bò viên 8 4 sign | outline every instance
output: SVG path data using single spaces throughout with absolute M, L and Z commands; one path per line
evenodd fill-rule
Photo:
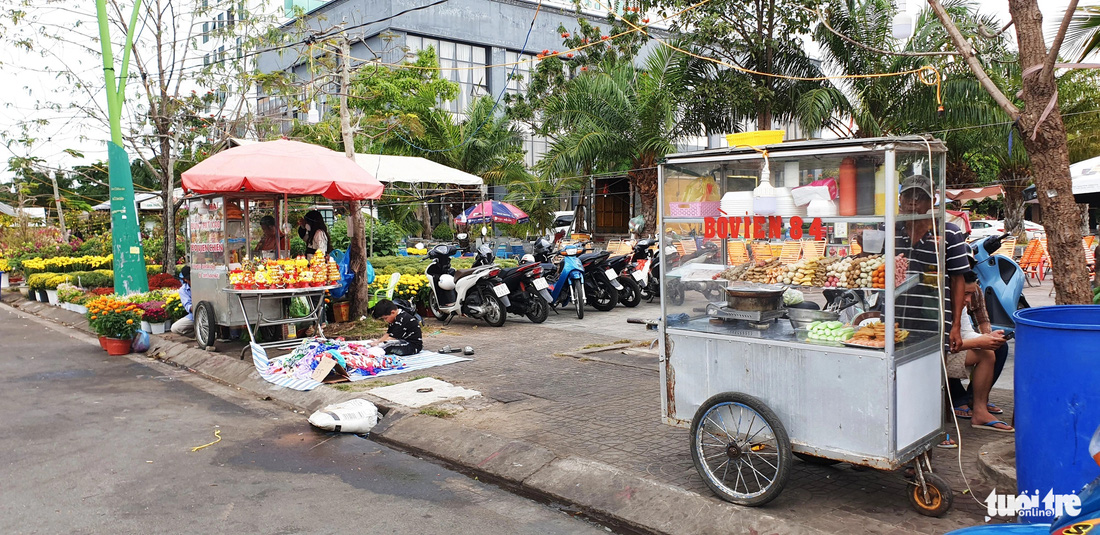
M 756 240 L 775 239 L 783 239 L 784 218 L 780 216 L 741 216 L 737 217 L 704 217 L 704 238 L 709 239 L 743 238 Z M 804 220 L 798 216 L 789 217 L 790 238 L 795 240 L 802 239 L 805 234 L 818 241 L 825 240 L 825 230 L 820 217 L 812 219 L 807 233 L 803 231 Z

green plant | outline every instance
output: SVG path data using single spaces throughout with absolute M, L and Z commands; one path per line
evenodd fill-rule
M 49 273 L 35 273 L 27 276 L 27 286 L 32 290 L 42 290 L 46 289 L 47 280 L 53 277 L 53 274 Z
M 71 282 L 71 277 L 66 274 L 49 274 L 50 276 L 45 279 L 44 289 L 49 290 L 56 290 L 59 285 Z
M 291 238 L 290 245 L 290 253 L 292 257 L 295 257 L 306 254 L 306 246 L 304 241 L 296 235 Z
M 449 410 L 435 407 L 425 407 L 419 411 L 419 414 L 445 419 L 452 418 L 456 413 L 456 411 Z
M 447 223 L 443 222 L 435 227 L 432 232 L 432 238 L 441 241 L 452 241 L 455 235 L 453 230 Z
M 136 305 L 114 300 L 108 297 L 103 297 L 88 304 L 89 311 L 86 315 L 90 326 L 98 335 L 118 339 L 132 339 L 140 327 L 142 312 Z
M 81 289 L 67 282 L 58 285 L 57 288 L 59 302 L 68 303 L 74 303 L 82 297 L 84 293 Z
M 329 227 L 331 248 L 334 249 L 347 250 L 349 246 L 350 241 L 347 234 L 347 221 L 345 218 L 341 218 L 336 220 L 333 225 Z
M 375 219 L 367 218 L 365 233 L 368 250 L 373 249 L 373 255 L 380 256 L 396 255 L 400 240 L 403 233 L 396 224 L 392 222 L 388 222 L 380 224 Z

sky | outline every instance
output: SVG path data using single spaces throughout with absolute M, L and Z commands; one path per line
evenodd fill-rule
M 19 123 L 37 119 L 46 119 L 50 124 L 35 133 L 38 141 L 29 151 L 24 147 L 0 145 L 0 162 L 6 162 L 12 155 L 40 157 L 49 165 L 63 168 L 93 163 L 106 158 L 106 140 L 110 138 L 105 124 L 88 118 L 77 109 L 46 110 L 41 107 L 46 100 L 58 100 L 55 89 L 71 87 L 68 82 L 42 72 L 42 66 L 47 63 L 57 68 L 64 62 L 69 68 L 82 72 L 85 79 L 94 82 L 96 94 L 77 90 L 69 100 L 75 106 L 105 108 L 101 59 L 85 50 L 99 48 L 94 36 L 94 3 L 90 1 L 70 0 L 71 9 L 33 7 L 33 16 L 44 22 L 68 29 L 70 38 L 85 46 L 51 44 L 51 56 L 44 58 L 31 56 L 10 47 L 0 47 L 0 87 L 6 88 L 0 107 L 0 129 L 12 132 Z M 977 0 L 980 12 L 997 16 L 1002 22 L 1009 19 L 1007 0 Z M 1046 25 L 1054 17 L 1060 17 L 1069 0 L 1039 0 Z M 918 12 L 926 3 L 922 0 L 896 0 L 907 3 L 908 12 Z M 127 95 L 131 108 L 142 97 L 131 90 Z M 70 147 L 86 155 L 82 160 L 65 153 Z M 11 178 L 5 166 L 0 166 L 0 182 Z M 0 7 L 7 7 L 17 0 L 0 0 Z M 1098 4 L 1100 0 L 1082 0 L 1079 5 Z M 124 118 L 124 129 L 129 126 L 139 128 Z

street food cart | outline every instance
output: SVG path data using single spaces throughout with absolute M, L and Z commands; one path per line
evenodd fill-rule
M 815 465 L 845 462 L 887 471 L 912 464 L 908 498 L 920 513 L 940 516 L 951 506 L 952 490 L 932 469 L 927 452 L 939 441 L 945 411 L 942 389 L 942 239 L 929 242 L 940 260 L 924 273 L 906 267 L 908 251 L 897 237 L 910 224 L 932 225 L 934 236 L 943 236 L 943 202 L 924 214 L 898 213 L 899 183 L 912 174 L 926 175 L 936 196 L 943 194 L 945 147 L 940 141 L 908 137 L 795 142 L 758 147 L 737 147 L 670 155 L 659 169 L 659 230 L 664 238 L 662 283 L 666 289 L 708 273 L 727 290 L 715 300 L 713 292 L 662 292 L 662 416 L 665 423 L 690 429 L 691 456 L 703 480 L 720 497 L 741 505 L 760 505 L 773 499 L 785 485 L 794 456 Z M 707 265 L 668 266 L 672 244 L 695 239 L 720 248 L 719 259 Z M 699 187 L 700 181 L 720 189 L 720 202 L 688 202 L 680 195 Z M 798 289 L 815 310 L 784 307 L 788 289 Z
M 263 327 L 312 323 L 318 336 L 323 336 L 324 292 L 335 287 L 325 257 L 310 259 L 290 259 L 289 244 L 291 229 L 288 219 L 288 204 L 292 198 L 319 196 L 335 201 L 375 199 L 381 196 L 382 185 L 365 170 L 343 155 L 323 147 L 285 140 L 237 146 L 217 154 L 183 173 L 183 186 L 189 195 L 186 200 L 193 308 L 197 343 L 203 348 L 214 345 L 217 327 L 245 327 L 253 340 L 258 340 Z M 282 340 L 264 340 L 263 347 L 290 347 L 300 342 L 288 336 Z M 301 297 L 308 304 L 300 313 L 292 316 L 288 311 L 290 300 Z M 276 235 L 264 237 L 260 221 L 275 221 Z M 316 276 L 318 260 L 325 263 L 324 276 Z

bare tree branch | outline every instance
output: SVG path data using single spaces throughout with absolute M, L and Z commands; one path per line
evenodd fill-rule
M 967 64 L 975 75 L 981 85 L 997 103 L 1012 119 L 1016 119 L 1021 112 L 996 85 L 985 71 L 975 54 L 972 46 L 962 34 L 940 2 L 936 0 L 927 1 L 950 36 L 955 46 L 961 53 Z
M 1039 74 L 1046 79 L 1044 83 L 1049 82 L 1053 82 L 1054 72 L 1054 64 L 1058 58 L 1060 49 L 1065 37 L 1067 30 L 1077 6 L 1079 0 L 1070 0 L 1065 12 L 1063 19 L 1055 36 L 1050 49 L 1045 60 L 1042 72 Z

